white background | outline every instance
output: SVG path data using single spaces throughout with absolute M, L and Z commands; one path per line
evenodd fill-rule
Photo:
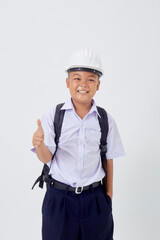
M 37 187 L 32 191 L 31 186 L 41 172 L 42 164 L 31 150 L 32 144 L 32 136 L 36 129 L 36 120 L 53 105 L 66 100 L 69 96 L 68 90 L 65 85 L 66 75 L 64 71 L 66 63 L 72 52 L 82 47 L 90 47 L 101 56 L 105 74 L 101 81 L 101 86 L 95 97 L 96 103 L 106 108 L 116 121 L 127 156 L 114 159 L 114 176 L 113 211 L 115 225 L 114 240 L 160 240 L 159 228 L 160 218 L 160 194 L 159 190 L 160 176 L 160 150 L 159 141 L 160 129 L 159 125 L 160 121 L 160 75 L 159 71 L 160 61 L 160 0 L 136 0 L 132 1 L 124 0 L 101 1 L 92 0 L 44 1 L 40 0 L 14 1 L 0 0 L 0 110 L 1 162 L 0 185 L 0 240 L 15 240 L 41 239 L 41 205 L 45 190 Z

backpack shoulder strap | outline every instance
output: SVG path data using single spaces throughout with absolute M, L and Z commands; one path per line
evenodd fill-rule
M 55 142 L 57 147 L 58 147 L 59 137 L 60 137 L 62 125 L 64 116 L 65 110 L 61 110 L 61 109 L 64 104 L 65 103 L 60 103 L 62 104 L 58 104 L 56 107 L 56 110 L 54 120 L 54 124 L 55 138 Z
M 60 138 L 62 125 L 65 112 L 65 110 L 61 110 L 61 109 L 64 104 L 65 103 L 61 103 L 57 105 L 56 108 L 54 119 L 54 124 L 53 122 L 54 126 L 55 136 L 56 149 L 52 157 L 52 160 L 50 161 L 52 161 L 55 155 L 58 148 L 59 138 Z
M 101 159 L 102 161 L 106 160 L 107 145 L 107 141 L 106 141 L 109 128 L 108 124 L 108 120 L 107 111 L 106 113 L 105 109 L 101 108 L 102 107 L 97 106 L 97 109 L 100 116 L 98 116 L 98 118 L 101 130 L 100 148 L 101 154 Z
M 63 103 L 59 104 L 56 107 L 54 119 L 54 125 L 55 137 L 56 149 L 52 157 L 51 161 L 51 163 L 56 153 L 58 146 L 59 139 L 61 132 L 62 125 L 64 116 L 65 110 L 61 110 L 61 107 L 65 104 Z M 35 185 L 39 182 L 39 187 L 43 189 L 44 181 L 47 182 L 49 176 L 48 176 L 50 169 L 47 164 L 44 164 L 41 175 L 39 176 L 32 187 L 32 189 L 33 189 Z M 51 168 L 51 165 L 50 166 Z

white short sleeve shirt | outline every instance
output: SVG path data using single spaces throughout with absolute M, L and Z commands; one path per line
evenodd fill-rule
M 70 185 L 74 187 L 83 186 L 89 185 L 94 182 L 102 180 L 105 175 L 105 173 L 102 167 L 99 147 L 101 135 L 98 117 L 99 114 L 94 100 L 92 100 L 92 107 L 86 116 L 82 120 L 76 113 L 71 98 L 62 107 L 65 111 L 58 148 L 55 156 L 52 162 L 52 165 L 50 161 L 48 165 L 50 168 L 50 173 L 53 178 L 59 181 Z M 106 158 L 111 159 L 125 155 L 125 153 L 121 139 L 115 122 L 111 116 L 107 111 L 109 128 L 107 139 L 107 149 Z M 44 114 L 41 120 L 42 127 L 44 131 L 44 143 L 48 148 L 52 154 L 54 154 L 56 147 L 55 141 L 54 140 L 55 136 L 53 122 L 54 122 L 55 106 L 48 111 Z M 35 152 L 34 147 L 31 151 Z

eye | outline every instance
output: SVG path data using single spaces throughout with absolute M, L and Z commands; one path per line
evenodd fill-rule
M 88 81 L 92 82 L 96 81 L 93 79 L 88 79 Z
M 74 78 L 74 80 L 78 80 L 79 82 L 80 78 Z

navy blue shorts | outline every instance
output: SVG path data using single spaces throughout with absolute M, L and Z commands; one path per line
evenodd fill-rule
M 49 186 L 45 194 L 42 206 L 42 239 L 45 240 L 113 240 L 113 236 L 114 224 L 112 213 L 112 201 L 109 195 L 106 195 L 103 191 L 102 185 L 98 186 L 98 187 L 83 191 L 81 194 L 77 194 L 74 192 L 63 190 L 57 189 L 53 187 Z

